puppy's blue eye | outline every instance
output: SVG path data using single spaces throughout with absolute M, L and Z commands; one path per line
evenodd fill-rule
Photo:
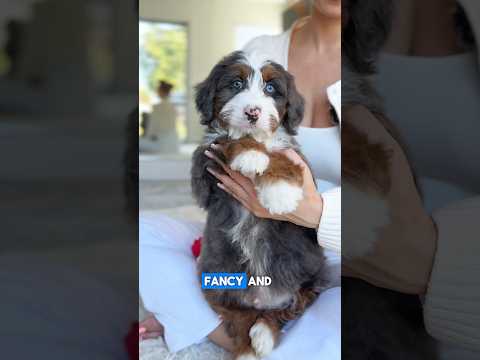
M 265 87 L 265 92 L 269 94 L 273 94 L 275 91 L 275 87 L 271 84 L 267 84 Z
M 241 89 L 243 86 L 243 82 L 239 80 L 237 80 L 232 83 L 234 84 L 232 84 L 235 89 Z

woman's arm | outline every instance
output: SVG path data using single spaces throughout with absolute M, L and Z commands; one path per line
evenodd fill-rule
M 219 180 L 218 187 L 225 191 L 234 197 L 246 208 L 257 217 L 264 218 L 269 218 L 284 221 L 288 221 L 305 227 L 317 229 L 319 225 L 323 207 L 323 201 L 321 196 L 317 191 L 311 171 L 301 157 L 293 150 L 290 149 L 283 152 L 287 157 L 303 168 L 303 187 L 304 197 L 294 212 L 282 215 L 272 215 L 262 206 L 258 200 L 254 186 L 250 179 L 231 169 L 215 155 L 213 151 L 206 151 L 205 155 L 213 159 L 222 166 L 226 174 L 222 174 L 210 168 L 206 169 Z M 218 144 L 214 149 L 219 149 Z
M 344 121 L 367 135 L 370 142 L 380 144 L 391 153 L 389 169 L 391 185 L 390 189 L 384 198 L 388 209 L 390 219 L 389 224 L 379 231 L 371 252 L 362 257 L 351 260 L 343 258 L 342 265 L 342 274 L 360 278 L 380 287 L 384 287 L 406 293 L 423 294 L 428 284 L 436 247 L 436 230 L 432 219 L 425 210 L 414 179 L 412 171 L 403 150 L 382 124 L 369 110 L 362 106 L 354 106 L 344 113 Z M 348 250 L 349 244 L 354 244 L 355 240 L 344 236 L 343 243 L 344 250 Z M 345 204 L 349 204 L 349 199 L 344 199 Z M 356 232 L 348 231 L 354 237 Z M 369 213 L 360 214 L 365 218 Z M 351 211 L 350 208 L 343 211 Z
M 320 221 L 319 223 L 317 235 L 319 244 L 325 248 L 341 254 L 341 187 L 337 187 L 321 194 L 323 201 L 323 207 Z

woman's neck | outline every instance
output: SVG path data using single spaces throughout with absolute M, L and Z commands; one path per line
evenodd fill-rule
M 335 50 L 340 49 L 341 45 L 341 20 L 339 19 L 326 17 L 321 14 L 314 12 L 312 16 L 308 17 L 298 30 L 298 35 L 303 41 L 305 45 L 311 46 L 313 45 L 316 51 L 319 52 Z

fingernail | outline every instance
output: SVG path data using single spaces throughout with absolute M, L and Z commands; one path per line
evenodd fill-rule
M 212 158 L 213 156 L 213 155 L 210 151 L 206 150 L 205 151 L 204 153 L 207 157 Z
M 207 171 L 213 175 L 217 174 L 216 173 L 214 170 L 208 167 L 207 166 Z
M 146 328 L 142 327 L 140 328 L 139 329 L 139 334 L 142 334 L 146 332 Z
M 217 186 L 223 190 L 226 190 L 223 184 L 221 183 L 217 183 Z
M 218 144 L 212 143 L 210 146 L 215 149 L 217 149 L 219 147 Z

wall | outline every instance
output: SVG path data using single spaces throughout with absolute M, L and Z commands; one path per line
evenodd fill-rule
M 282 28 L 282 13 L 285 8 L 285 1 L 277 0 L 151 0 L 140 0 L 140 18 L 152 20 L 186 22 L 189 27 L 189 71 L 188 78 L 190 89 L 206 77 L 214 64 L 223 56 L 235 49 L 235 29 L 239 26 L 261 26 L 280 33 Z M 202 131 L 194 105 L 193 96 L 193 91 L 190 91 L 188 108 L 189 114 L 189 141 L 198 141 L 201 137 Z

